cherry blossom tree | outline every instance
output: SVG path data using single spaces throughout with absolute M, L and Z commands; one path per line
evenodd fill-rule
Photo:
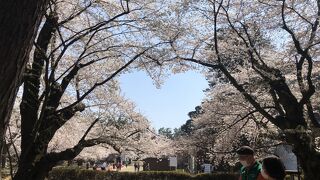
M 195 139 L 191 142 L 194 147 L 200 147 L 209 156 L 208 159 L 213 159 L 215 164 L 217 164 L 222 161 L 227 161 L 231 164 L 233 164 L 238 160 L 234 157 L 236 149 L 243 145 L 248 145 L 254 148 L 257 152 L 257 156 L 264 155 L 271 152 L 270 149 L 281 142 L 280 133 L 278 129 L 268 121 L 264 119 L 260 114 L 255 111 L 253 107 L 248 104 L 242 96 L 232 85 L 225 83 L 220 83 L 207 92 L 207 96 L 203 101 L 201 108 L 203 113 L 193 119 L 194 129 L 192 135 Z
M 92 129 L 88 136 L 92 139 L 100 140 L 100 144 L 91 148 L 87 148 L 76 157 L 87 159 L 101 159 L 111 152 L 115 152 L 120 154 L 124 153 L 131 156 L 133 158 L 140 158 L 152 156 L 162 156 L 173 152 L 173 148 L 169 149 L 171 141 L 164 137 L 156 134 L 150 125 L 150 122 L 142 115 L 136 112 L 135 104 L 125 99 L 119 95 L 114 94 L 112 97 L 106 97 L 102 99 L 109 99 L 109 104 L 101 104 L 104 100 L 100 99 L 101 102 L 95 105 L 91 105 L 91 107 L 95 107 L 99 106 L 99 110 L 90 110 L 87 112 L 81 113 L 81 116 L 76 116 L 59 129 L 56 134 L 50 142 L 48 151 L 53 152 L 59 152 L 76 145 L 91 123 L 97 116 L 100 120 Z
M 185 28 L 172 46 L 177 56 L 177 62 L 182 63 L 192 62 L 220 73 L 228 83 L 237 89 L 254 110 L 263 117 L 263 121 L 267 120 L 283 131 L 287 142 L 291 144 L 307 179 L 319 179 L 319 164 L 320 155 L 316 145 L 319 137 L 318 132 L 320 125 L 315 116 L 316 105 L 317 81 L 316 69 L 318 65 L 318 47 L 319 35 L 318 31 L 319 17 L 319 1 L 271 1 L 267 0 L 259 1 L 217 1 L 209 0 L 200 2 L 190 1 L 184 1 L 180 9 L 181 23 Z M 264 87 L 263 96 L 258 96 L 259 94 L 252 91 L 257 83 Z M 252 77 L 257 78 L 255 82 L 250 84 Z M 247 76 L 240 76 L 242 71 Z M 267 96 L 270 102 L 264 101 Z M 288 75 L 287 71 L 293 73 Z M 296 92 L 293 87 L 297 88 Z
M 48 0 L 34 0 L 17 4 L 12 1 L 7 1 L 1 2 L 1 8 L 0 12 L 1 16 L 0 20 L 2 28 L 1 30 L 0 47 L 0 79 L 2 83 L 0 90 L 0 155 L 2 153 L 4 138 L 17 92 L 21 82 L 32 44 L 36 36 L 36 32 L 40 23 L 41 19 L 44 14 L 46 7 L 49 2 Z
M 51 140 L 48 145 L 48 153 L 58 153 L 76 146 L 88 129 L 97 118 L 98 120 L 91 129 L 87 136 L 90 140 L 97 142 L 94 146 L 83 149 L 74 159 L 99 160 L 106 158 L 111 153 L 125 154 L 133 158 L 141 159 L 147 157 L 158 157 L 166 155 L 170 155 L 174 153 L 174 148 L 172 148 L 172 140 L 166 138 L 166 137 L 157 135 L 151 126 L 149 121 L 142 115 L 138 113 L 134 104 L 120 95 L 121 93 L 118 85 L 114 85 L 114 89 L 108 88 L 109 94 L 104 93 L 100 89 L 94 92 L 95 95 L 99 94 L 99 98 L 95 96 L 95 102 L 87 106 L 86 110 L 77 114 L 60 128 L 57 131 Z M 8 129 L 7 134 L 6 144 L 8 148 L 7 155 L 11 168 L 11 174 L 14 175 L 17 169 L 15 165 L 19 160 L 19 156 L 21 152 L 21 134 L 20 130 L 21 122 L 18 105 L 22 100 L 16 102 Z
M 159 16 L 157 2 L 151 1 L 72 1 L 65 0 L 51 2 L 35 43 L 34 42 L 33 56 L 24 76 L 22 100 L 20 105 L 21 123 L 21 151 L 18 169 L 13 179 L 44 179 L 48 172 L 58 161 L 73 159 L 86 147 L 90 147 L 100 143 L 105 143 L 117 148 L 118 144 L 112 145 L 112 134 L 105 137 L 91 137 L 89 132 L 97 127 L 95 126 L 103 121 L 109 122 L 110 116 L 105 116 L 92 118 L 89 127 L 84 131 L 79 140 L 74 146 L 58 152 L 54 151 L 50 152 L 48 146 L 58 130 L 70 121 L 78 114 L 93 106 L 92 112 L 102 109 L 103 105 L 112 102 L 107 99 L 111 97 L 104 94 L 113 94 L 113 91 L 117 91 L 117 82 L 113 79 L 118 75 L 126 71 L 129 67 L 146 69 L 156 63 L 155 57 L 162 59 L 167 58 L 161 56 L 161 48 L 170 43 L 170 39 L 157 38 L 153 30 L 149 28 L 151 18 Z M 122 137 L 131 137 L 129 131 L 123 131 Z M 111 117 L 122 119 L 121 113 Z

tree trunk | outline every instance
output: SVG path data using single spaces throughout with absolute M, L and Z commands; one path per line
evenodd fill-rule
M 29 162 L 26 162 L 22 164 L 19 164 L 19 166 L 18 170 L 13 179 L 14 180 L 44 180 L 47 176 L 49 171 L 51 170 L 54 165 L 54 164 L 47 163 L 43 163 L 39 162 L 34 165 L 30 162 L 35 162 L 33 161 Z
M 307 180 L 313 180 L 320 179 L 320 167 L 319 165 L 320 157 L 319 153 L 315 152 L 313 152 L 309 154 L 308 155 L 306 151 L 304 152 L 295 153 L 297 154 L 298 162 L 299 162 L 302 169 L 303 169 L 304 179 Z M 302 151 L 304 150 L 302 149 L 301 149 Z
M 65 160 L 69 160 L 73 159 L 86 147 L 90 147 L 94 145 L 95 144 L 87 144 L 79 142 L 79 143 L 72 148 L 56 153 L 57 152 L 47 153 L 46 152 L 47 147 L 42 145 L 38 142 L 35 142 L 33 146 L 31 151 L 29 151 L 29 156 L 25 157 L 24 159 L 20 159 L 18 170 L 16 174 L 13 179 L 14 180 L 44 180 L 47 176 L 49 172 L 59 161 Z
M 4 144 L 4 146 L 1 156 L 1 168 L 5 168 L 6 164 L 7 154 L 8 153 L 7 150 L 8 146 L 7 148 L 8 144 Z
M 42 0 L 16 1 L 12 0 L 8 1 L 0 1 L 0 22 L 1 26 L 0 31 L 0 80 L 1 84 L 0 89 L 0 154 L 2 154 L 3 144 L 7 125 L 10 118 L 16 94 L 22 79 L 25 67 L 37 30 L 46 7 L 48 3 L 48 0 Z M 0 179 L 1 180 L 1 174 Z
M 297 131 L 293 133 L 286 133 L 287 142 L 288 142 L 293 145 L 293 151 L 297 157 L 299 163 L 303 171 L 304 177 L 305 180 L 316 180 L 320 179 L 320 168 L 319 164 L 320 160 L 320 153 L 315 150 L 315 146 L 314 145 L 312 136 L 311 136 L 305 132 L 301 132 Z

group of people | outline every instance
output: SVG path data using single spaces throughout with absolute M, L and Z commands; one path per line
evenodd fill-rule
M 103 170 L 114 171 L 116 169 L 118 171 L 120 171 L 122 167 L 122 164 L 120 163 L 113 163 L 112 165 L 108 164 L 105 162 L 104 162 L 100 165 L 99 165 L 95 163 L 93 164 L 92 169 L 94 170 L 98 170 L 99 167 L 101 169 L 99 170 Z M 90 164 L 88 161 L 86 164 L 86 169 L 89 169 L 90 168 Z
M 276 156 L 269 156 L 263 159 L 261 163 L 256 160 L 254 156 L 254 151 L 251 147 L 247 146 L 241 146 L 237 151 L 237 155 L 238 153 L 239 160 L 242 165 L 240 172 L 240 175 L 239 180 L 284 180 L 285 176 L 285 169 L 284 165 L 280 159 Z
M 134 165 L 134 170 L 135 172 L 139 172 L 140 170 L 140 166 L 139 162 L 135 162 Z

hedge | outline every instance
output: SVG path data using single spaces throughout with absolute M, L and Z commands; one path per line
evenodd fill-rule
M 211 174 L 199 174 L 194 176 L 187 173 L 171 171 L 144 171 L 136 173 L 132 172 L 115 172 L 101 171 L 87 170 L 75 168 L 54 168 L 49 174 L 48 180 L 237 180 L 239 176 L 238 174 L 215 173 Z

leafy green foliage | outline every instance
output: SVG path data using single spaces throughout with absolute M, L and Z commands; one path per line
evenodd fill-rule
M 171 129 L 169 128 L 165 128 L 163 127 L 159 129 L 158 132 L 159 134 L 164 136 L 170 139 L 173 139 L 174 135 Z

